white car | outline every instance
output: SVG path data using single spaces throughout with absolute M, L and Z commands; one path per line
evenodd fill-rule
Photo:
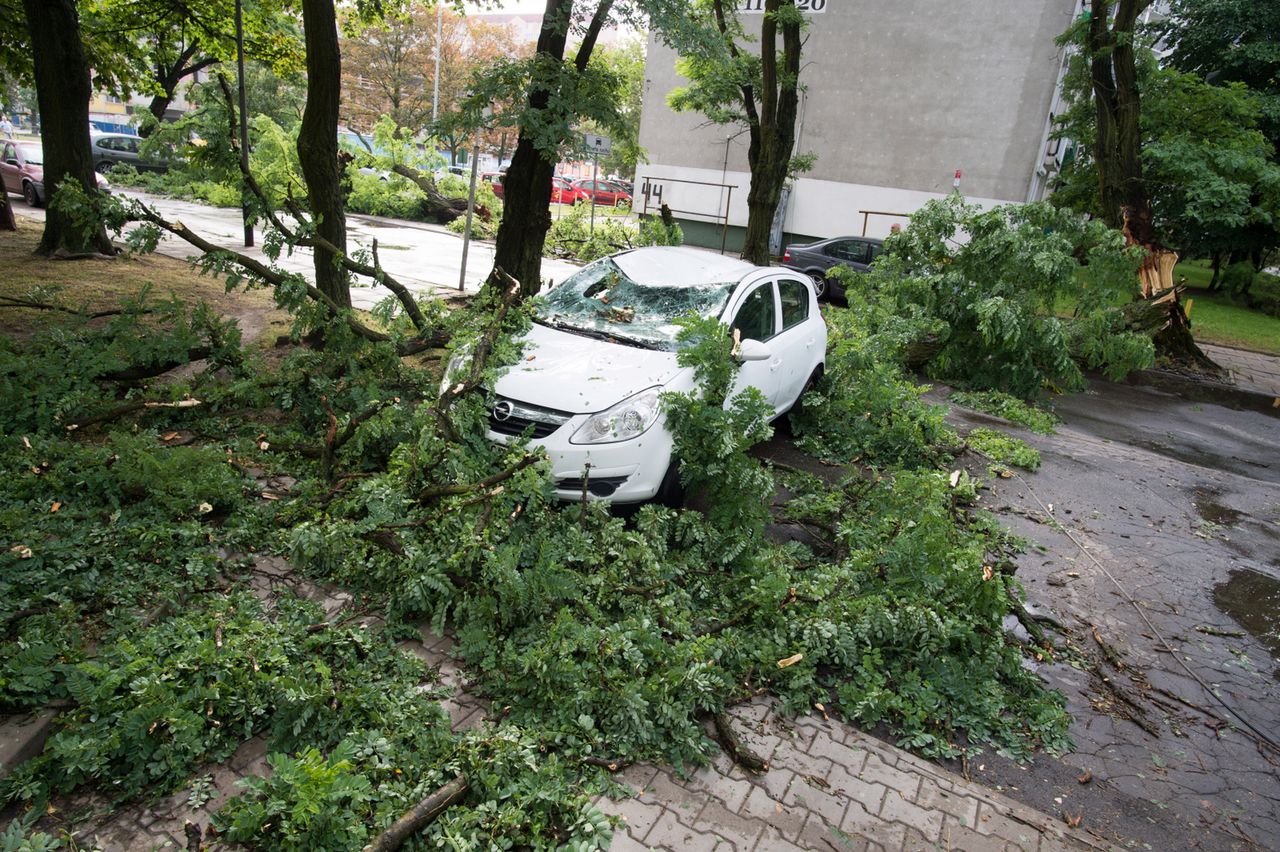
M 693 370 L 677 365 L 674 319 L 691 312 L 715 317 L 741 332 L 739 387 L 756 386 L 772 404 L 776 417 L 788 411 L 823 369 L 828 333 L 809 277 L 786 269 L 757 267 L 743 261 L 689 248 L 651 247 L 627 251 L 589 264 L 541 297 L 534 325 L 527 334 L 523 359 L 498 380 L 489 419 L 489 438 L 505 442 L 528 431 L 533 444 L 546 448 L 559 498 L 582 500 L 584 476 L 589 497 L 629 504 L 678 493 L 672 436 L 665 426 L 659 398 L 664 391 L 689 392 L 695 388 Z

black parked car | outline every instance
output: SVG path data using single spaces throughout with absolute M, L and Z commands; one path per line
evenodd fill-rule
M 844 299 L 843 289 L 837 281 L 826 279 L 826 272 L 834 266 L 843 265 L 857 272 L 866 272 L 872 262 L 882 251 L 882 240 L 864 237 L 836 237 L 804 245 L 791 245 L 784 250 L 781 265 L 808 274 L 813 280 L 820 299 L 835 297 Z

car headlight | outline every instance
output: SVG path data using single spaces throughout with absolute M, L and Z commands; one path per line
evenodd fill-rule
M 656 422 L 660 413 L 660 387 L 653 387 L 632 396 L 606 410 L 593 415 L 574 433 L 569 442 L 575 444 L 593 444 L 610 443 L 630 440 L 642 434 Z
M 457 376 L 470 361 L 473 347 L 469 344 L 459 348 L 448 361 L 442 375 L 438 395 L 443 396 L 446 391 L 461 378 Z

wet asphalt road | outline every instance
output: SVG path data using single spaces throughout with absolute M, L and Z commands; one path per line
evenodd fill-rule
M 1080 651 L 1080 668 L 1061 663 L 1041 667 L 1041 673 L 1067 696 L 1077 751 L 1059 759 L 1040 757 L 1029 769 L 992 756 L 969 765 L 974 777 L 1050 814 L 1081 818 L 1081 826 L 1120 845 L 1161 849 L 1280 848 L 1280 753 L 1259 739 L 1280 737 L 1280 418 L 1184 400 L 1153 389 L 1095 382 L 1089 392 L 1061 398 L 1054 406 L 1065 423 L 1054 436 L 1040 436 L 1003 424 L 1042 452 L 1040 471 L 1000 481 L 981 500 L 1015 532 L 1044 547 L 1023 554 L 1018 573 L 1030 604 L 1046 610 L 1064 626 L 1067 643 Z M 955 409 L 951 417 L 959 428 L 991 424 L 992 418 Z M 968 460 L 985 470 L 985 459 Z

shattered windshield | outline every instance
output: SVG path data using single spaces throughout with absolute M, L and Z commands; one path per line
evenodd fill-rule
M 538 307 L 538 321 L 549 326 L 653 349 L 674 350 L 678 327 L 672 321 L 691 312 L 705 317 L 718 315 L 723 309 L 735 285 L 731 283 L 692 284 L 675 282 L 642 284 L 629 278 L 612 259 L 603 259 L 585 267 L 548 292 Z

